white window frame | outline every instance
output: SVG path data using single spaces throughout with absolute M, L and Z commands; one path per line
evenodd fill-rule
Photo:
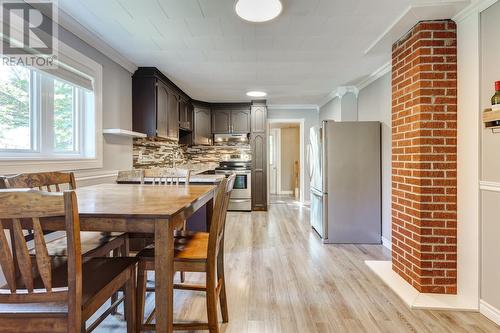
M 16 152 L 0 155 L 0 174 L 12 174 L 26 172 L 35 172 L 94 169 L 103 167 L 103 145 L 102 122 L 102 66 L 93 60 L 70 47 L 59 40 L 58 45 L 58 61 L 92 78 L 94 88 L 93 92 L 94 114 L 80 115 L 78 120 L 83 122 L 94 129 L 95 134 L 91 136 L 79 133 L 76 139 L 80 141 L 83 151 L 78 154 L 73 154 L 65 152 L 58 154 L 52 151 L 50 155 L 42 153 L 37 156 L 31 151 L 27 151 L 25 155 L 21 152 Z M 35 128 L 36 134 L 40 133 L 40 128 Z M 78 101 L 82 103 L 91 101 Z M 35 150 L 41 148 L 35 146 Z M 31 139 L 36 141 L 36 137 Z M 40 123 L 36 121 L 34 124 Z

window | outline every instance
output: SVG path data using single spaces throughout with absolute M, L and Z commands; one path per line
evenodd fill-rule
M 33 149 L 32 134 L 31 130 L 33 127 L 33 118 L 31 110 L 30 100 L 31 84 L 30 71 L 23 67 L 16 67 L 0 66 L 0 150 L 9 150 L 28 151 Z
M 87 84 L 78 85 L 78 80 L 71 78 L 76 75 L 64 69 L 60 70 L 62 78 L 53 73 L 17 66 L 0 66 L 0 158 L 41 158 L 45 159 L 76 158 L 91 158 L 95 156 L 95 127 L 93 122 L 95 106 L 93 102 L 94 94 Z M 84 83 L 90 79 L 80 79 Z

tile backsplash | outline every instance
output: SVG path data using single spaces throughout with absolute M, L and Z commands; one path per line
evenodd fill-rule
M 217 163 L 231 155 L 240 154 L 244 154 L 251 155 L 251 148 L 249 144 L 238 144 L 206 146 L 184 146 L 175 141 L 156 138 L 135 138 L 133 144 L 133 167 L 143 169 L 173 167 L 174 165 L 189 164 L 197 165 L 206 164 Z

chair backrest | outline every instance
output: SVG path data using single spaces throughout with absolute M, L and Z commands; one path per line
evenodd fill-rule
M 208 255 L 209 259 L 215 260 L 224 237 L 225 223 L 230 196 L 234 186 L 236 175 L 232 173 L 228 178 L 224 179 L 220 184 L 217 191 L 209 233 Z
M 144 177 L 145 173 L 143 169 L 133 169 L 135 170 L 120 171 L 118 172 L 117 181 L 122 181 L 127 182 L 127 181 L 131 182 L 135 182 L 139 181 L 141 183 L 139 184 L 144 184 Z
M 0 177 L 0 189 L 19 188 L 31 188 L 38 189 L 42 191 L 53 192 L 61 192 L 66 187 L 71 190 L 76 189 L 76 182 L 74 173 L 70 172 L 69 173 L 59 172 L 42 172 L 40 173 L 26 173 L 8 177 Z M 32 230 L 27 230 L 27 235 L 25 235 L 26 240 L 33 240 Z M 46 231 L 45 235 L 52 233 L 51 231 Z
M 66 185 L 70 189 L 76 189 L 76 181 L 73 173 L 55 172 L 42 172 L 40 173 L 26 173 L 8 177 L 0 177 L 0 188 L 37 188 L 40 190 L 45 190 L 49 192 L 55 191 L 56 192 L 61 192 L 61 185 Z
M 76 196 L 75 191 L 64 191 L 64 193 L 52 193 L 30 189 L 9 189 L 0 191 L 0 265 L 8 285 L 0 288 L 0 303 L 27 303 L 58 302 L 63 301 L 68 302 L 70 308 L 80 303 L 76 300 L 81 298 L 81 259 L 80 228 Z M 48 252 L 43 233 L 41 218 L 65 218 L 67 242 L 68 282 L 67 287 L 52 288 L 52 262 Z M 30 256 L 28 245 L 22 230 L 32 230 L 34 237 L 35 256 Z M 6 227 L 13 229 L 15 249 L 10 249 L 5 232 Z M 19 269 L 19 276 L 16 276 L 16 265 Z
M 145 178 L 152 178 L 152 185 L 179 185 L 183 181 L 185 186 L 189 185 L 191 176 L 191 169 L 173 168 L 167 169 L 149 169 L 145 170 Z

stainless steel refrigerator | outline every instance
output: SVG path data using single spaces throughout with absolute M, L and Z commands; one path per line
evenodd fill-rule
M 381 126 L 379 122 L 345 122 L 323 121 L 321 127 L 313 127 L 310 131 L 309 162 L 309 171 L 311 190 L 311 225 L 325 243 L 381 244 Z

